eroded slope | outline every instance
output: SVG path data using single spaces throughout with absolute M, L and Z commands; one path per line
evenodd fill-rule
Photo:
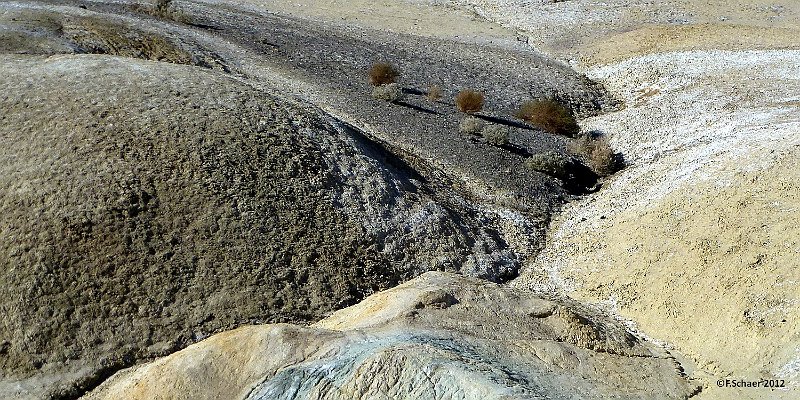
M 429 269 L 461 271 L 500 281 L 514 275 L 515 256 L 487 221 L 480 220 L 451 194 L 432 195 L 419 176 L 401 161 L 348 128 L 310 108 L 199 68 L 104 56 L 6 57 L 0 61 L 1 107 L 0 187 L 0 306 L 2 312 L 0 364 L 10 382 L 30 376 L 64 378 L 58 393 L 73 393 L 102 373 L 150 356 L 167 353 L 218 330 L 256 321 L 314 321 L 377 290 L 388 288 Z M 14 392 L 14 382 L 3 387 Z

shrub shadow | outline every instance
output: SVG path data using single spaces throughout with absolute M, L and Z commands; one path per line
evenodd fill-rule
M 418 181 L 424 184 L 428 182 L 426 178 L 422 175 L 410 164 L 406 160 L 395 154 L 384 144 L 370 138 L 365 133 L 355 126 L 347 122 L 337 119 L 337 122 L 343 127 L 345 132 L 353 138 L 357 143 L 366 156 L 370 157 L 389 169 L 395 176 L 403 181 L 414 180 Z M 414 191 L 413 185 L 408 185 L 407 190 Z
M 532 154 L 525 148 L 512 143 L 506 143 L 508 144 L 497 145 L 495 146 L 503 149 L 520 156 L 526 158 L 531 156 Z
M 441 113 L 434 110 L 429 109 L 400 100 L 393 103 L 395 104 L 409 108 L 413 109 L 413 110 L 429 114 L 437 115 L 441 115 Z
M 476 117 L 484 120 L 490 122 L 516 128 L 528 130 L 536 130 L 535 128 L 529 125 L 516 121 L 504 118 L 487 115 L 479 114 L 471 114 Z
M 406 87 L 402 87 L 403 94 L 416 95 L 420 96 L 427 95 L 427 92 L 414 88 Z
M 580 162 L 573 159 L 570 165 L 569 176 L 563 179 L 565 189 L 573 194 L 579 195 L 583 195 L 595 192 L 599 189 L 598 181 L 599 177 L 592 169 Z

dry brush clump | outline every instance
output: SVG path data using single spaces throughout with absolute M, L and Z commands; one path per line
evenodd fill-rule
M 374 87 L 372 94 L 373 97 L 377 99 L 382 100 L 393 103 L 397 102 L 403 99 L 404 94 L 402 89 L 399 84 L 395 83 L 386 84 Z
M 484 97 L 483 93 L 469 89 L 465 89 L 458 93 L 455 99 L 456 106 L 461 112 L 468 113 L 474 113 L 482 110 L 484 103 Z
M 428 88 L 426 96 L 428 100 L 433 102 L 436 101 L 440 100 L 443 96 L 443 92 L 441 88 L 436 85 L 432 85 Z
M 528 101 L 522 104 L 516 114 L 516 117 L 525 121 L 541 129 L 551 133 L 569 136 L 574 136 L 578 134 L 580 130 L 579 126 L 572 111 L 567 107 L 555 100 L 551 99 L 542 100 Z
M 462 120 L 459 126 L 459 131 L 464 134 L 477 136 L 481 136 L 487 144 L 497 146 L 501 146 L 509 143 L 509 133 L 507 129 L 500 125 L 487 123 L 483 120 L 474 116 L 468 116 Z
M 509 144 L 509 134 L 508 129 L 500 125 L 496 124 L 488 124 L 481 129 L 481 134 L 487 143 L 496 146 L 501 146 Z
M 188 23 L 192 21 L 185 12 L 175 6 L 172 0 L 153 0 L 151 3 L 149 9 L 146 5 L 143 11 L 153 16 L 164 19 L 182 23 Z
M 154 0 L 152 6 L 154 15 L 159 16 L 167 16 L 170 14 L 172 7 L 172 0 Z
M 535 154 L 525 160 L 524 164 L 527 168 L 564 180 L 570 177 L 570 170 L 573 163 L 571 159 L 555 151 L 550 151 L 545 153 Z
M 535 154 L 529 157 L 525 162 L 525 167 L 532 169 L 532 170 L 558 178 L 562 180 L 567 180 L 571 174 L 571 168 L 573 164 L 572 160 L 568 157 L 554 151 L 549 151 L 545 153 Z
M 468 116 L 462 120 L 459 126 L 459 131 L 464 134 L 475 135 L 480 135 L 485 125 L 485 122 L 479 118 L 472 116 Z
M 374 86 L 388 85 L 394 83 L 399 75 L 399 73 L 393 65 L 389 63 L 376 63 L 371 66 L 368 74 L 369 76 L 369 83 Z
M 614 152 L 606 136 L 593 133 L 588 133 L 577 138 L 567 147 L 570 152 L 584 159 L 588 166 L 599 176 L 608 176 L 620 170 L 621 166 L 620 156 Z

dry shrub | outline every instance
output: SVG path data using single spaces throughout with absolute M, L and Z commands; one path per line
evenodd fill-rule
M 369 71 L 369 83 L 374 86 L 379 86 L 394 83 L 399 74 L 393 65 L 386 63 L 377 63 L 372 65 Z
M 484 95 L 480 92 L 470 89 L 466 89 L 459 92 L 456 97 L 455 100 L 456 105 L 459 110 L 466 113 L 474 113 L 479 111 L 483 108 L 484 102 Z
M 504 127 L 497 124 L 488 124 L 480 118 L 473 116 L 468 116 L 462 120 L 459 126 L 459 131 L 462 133 L 477 136 L 482 136 L 486 143 L 496 146 L 501 146 L 509 143 L 509 131 Z
M 599 176 L 607 176 L 613 174 L 617 169 L 617 164 L 615 154 L 606 139 L 601 139 L 596 147 L 589 157 L 589 165 Z
M 439 86 L 433 85 L 428 88 L 427 95 L 427 99 L 431 101 L 436 101 L 440 100 L 443 96 L 443 92 L 441 88 Z
M 393 103 L 402 100 L 403 96 L 403 92 L 401 87 L 396 83 L 392 83 L 384 85 L 378 86 L 373 89 L 372 96 L 377 99 L 387 101 Z
M 620 168 L 619 156 L 614 152 L 606 136 L 589 133 L 574 140 L 568 147 L 569 151 L 585 159 L 589 167 L 599 176 L 607 176 L 617 172 Z
M 476 135 L 480 135 L 485 125 L 484 121 L 479 118 L 472 116 L 468 116 L 463 119 L 459 126 L 459 131 L 464 134 Z
M 583 157 L 591 153 L 594 148 L 594 143 L 598 138 L 594 136 L 594 132 L 590 132 L 586 134 L 583 134 L 572 140 L 567 144 L 567 148 L 568 152 L 574 155 L 578 156 Z
M 534 155 L 525 160 L 524 164 L 527 168 L 564 180 L 569 178 L 572 164 L 571 160 L 563 155 L 553 151 Z
M 158 16 L 167 17 L 171 14 L 172 8 L 172 0 L 154 0 L 153 3 L 153 11 L 154 15 Z
M 574 116 L 571 110 L 567 107 L 555 100 L 548 99 L 546 100 L 529 101 L 522 104 L 517 112 L 516 117 L 525 121 L 541 129 L 551 133 L 572 136 L 576 135 L 580 129 Z
M 191 19 L 186 13 L 174 5 L 173 0 L 153 0 L 151 3 L 149 8 L 145 7 L 144 11 L 149 14 L 156 17 L 182 23 L 190 23 Z
M 492 145 L 496 146 L 500 146 L 505 145 L 509 143 L 509 134 L 508 129 L 500 125 L 496 124 L 488 124 L 481 130 L 481 134 L 486 142 Z

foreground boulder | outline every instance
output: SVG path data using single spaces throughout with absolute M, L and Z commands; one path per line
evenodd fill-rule
M 357 305 L 338 312 L 309 328 L 282 324 L 245 327 L 219 334 L 167 357 L 119 372 L 84 398 L 89 399 L 150 399 L 154 398 L 229 399 L 349 399 L 402 398 L 434 399 L 527 398 L 687 398 L 695 389 L 682 375 L 670 354 L 629 334 L 622 325 L 566 299 L 549 298 L 450 273 L 430 272 L 398 287 L 373 295 Z

